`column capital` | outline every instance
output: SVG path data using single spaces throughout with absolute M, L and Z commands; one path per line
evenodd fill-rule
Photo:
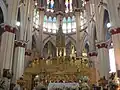
M 91 0 L 85 0 L 87 2 Z
M 26 49 L 25 52 L 26 57 L 27 56 L 31 56 L 32 52 L 30 49 Z
M 15 47 L 21 47 L 25 48 L 26 44 L 26 42 L 24 41 L 17 41 L 16 39 L 15 43 Z
M 117 28 L 111 29 L 110 28 L 110 32 L 112 35 L 119 34 L 120 32 L 120 27 Z
M 75 8 L 74 11 L 77 12 L 81 12 L 83 10 L 79 8 Z
M 38 7 L 39 11 L 45 11 L 45 8 L 43 7 Z
M 9 32 L 14 34 L 17 29 L 16 28 L 6 24 L 5 24 L 3 25 L 2 26 L 3 30 L 4 28 L 4 32 Z
M 61 15 L 62 17 L 64 13 L 62 11 L 58 11 L 57 13 L 56 11 L 56 15 Z
M 101 43 L 97 43 L 96 45 L 98 49 L 103 48 L 107 48 L 108 46 L 109 45 L 105 42 L 99 42 Z
M 99 54 L 95 51 L 92 51 L 87 54 L 91 57 L 96 56 Z

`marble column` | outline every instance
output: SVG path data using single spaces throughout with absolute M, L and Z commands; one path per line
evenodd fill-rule
M 28 24 L 28 20 L 29 10 L 30 4 L 30 0 L 27 0 L 23 2 L 25 3 L 20 6 L 20 10 L 21 14 L 20 12 L 21 19 L 20 17 L 21 21 L 20 19 L 21 23 L 20 21 L 20 30 L 18 31 L 20 31 L 18 40 L 15 41 L 15 51 L 14 55 L 13 70 L 14 75 L 13 78 L 13 83 L 17 82 L 15 81 L 17 80 L 21 77 L 22 77 L 24 70 L 24 66 L 25 52 L 25 47 L 27 43 L 26 44 L 27 39 L 26 36 L 27 38 L 26 34 L 27 36 Z
M 119 35 L 120 31 L 120 25 L 119 20 L 120 22 L 119 14 L 119 10 L 118 12 L 119 7 L 118 3 L 119 5 L 118 1 L 119 3 L 119 0 L 113 0 L 115 1 L 111 0 L 107 0 L 108 5 L 107 3 L 108 8 L 110 21 L 111 25 L 110 31 L 112 35 L 112 39 L 114 51 L 115 55 L 116 67 L 118 77 L 120 77 L 120 41 L 119 43 L 120 39 L 120 33 Z
M 98 49 L 98 54 L 99 66 L 100 78 L 103 78 L 103 76 L 107 77 L 105 78 L 108 79 L 110 70 L 109 57 L 109 51 L 107 47 L 108 47 L 107 43 L 105 42 L 98 42 L 100 43 L 96 43 L 98 44 L 96 45 Z
M 5 25 L 3 26 L 4 32 L 2 35 L 1 41 L 0 54 L 0 63 L 1 65 L 0 66 L 1 74 L 3 78 L 1 79 L 4 79 L 6 88 L 5 90 L 9 90 L 10 84 L 10 79 L 8 79 L 8 78 L 3 76 L 3 72 L 4 74 L 3 69 L 7 69 L 11 72 L 12 72 L 12 68 L 13 58 L 14 42 L 15 36 L 15 32 L 17 29 L 12 27 L 8 25 Z
M 99 67 L 98 69 L 99 62 L 97 57 L 98 53 L 96 51 L 92 51 L 88 53 L 89 56 L 91 61 L 93 62 L 94 66 L 93 67 L 95 68 L 96 72 L 96 82 L 98 82 L 99 78 L 100 80 L 99 75 Z
M 34 11 L 33 13 L 34 9 L 34 3 L 36 3 L 32 0 L 30 0 L 30 2 L 28 14 L 28 21 L 27 34 L 27 40 L 28 42 L 26 48 L 31 50 L 32 46 L 32 38 L 33 24 L 33 19 Z
M 10 69 L 11 72 L 12 67 L 13 53 L 14 44 L 15 34 L 16 29 L 11 26 L 7 25 L 5 25 L 3 26 L 4 32 L 2 35 L 1 43 L 0 54 L 0 58 L 1 56 L 0 60 L 1 66 L 0 64 L 1 73 L 2 75 L 2 70 L 5 69 Z
M 34 9 L 34 5 L 35 1 L 33 0 L 29 0 L 29 4 L 28 9 L 29 7 L 28 12 L 28 23 L 26 29 L 27 30 L 26 33 L 27 40 L 26 38 L 27 43 L 25 51 L 25 56 L 24 65 L 25 69 L 24 67 L 25 70 L 27 68 L 29 63 L 33 58 L 31 56 L 32 52 L 31 54 L 32 50 L 31 52 L 32 46 L 32 38 L 33 24 L 33 19 L 34 11 L 33 13 Z
M 39 45 L 40 49 L 40 57 L 43 57 L 43 25 L 44 19 L 44 15 L 45 11 L 44 13 L 45 8 L 44 7 L 40 7 L 39 10 L 39 19 L 40 19 L 39 23 L 40 27 L 39 31 L 40 41 L 40 47 Z
M 107 80 L 109 76 L 110 67 L 109 64 L 109 52 L 107 51 L 109 51 L 107 47 L 108 46 L 106 42 L 106 37 L 105 39 L 106 34 L 103 26 L 104 22 L 103 24 L 104 16 L 104 10 L 105 10 L 103 6 L 102 5 L 98 6 L 99 4 L 99 0 L 93 0 L 95 11 L 96 25 L 96 29 L 97 39 L 97 43 L 96 43 L 98 55 L 99 66 L 100 78 L 104 78 L 102 77 L 105 76 Z
M 77 8 L 75 10 L 76 24 L 76 50 L 77 56 L 80 56 L 82 52 L 81 53 L 80 42 L 80 23 L 81 19 L 80 21 L 80 15 L 81 9 Z
M 14 28 L 16 24 L 17 19 L 18 5 L 18 1 L 16 0 L 8 0 L 7 3 L 8 4 L 7 11 L 7 16 L 6 14 L 7 18 L 6 16 L 7 20 L 3 23 L 6 23 L 2 26 L 4 30 L 4 34 L 3 32 L 1 41 L 0 54 L 0 58 L 1 56 L 0 61 L 1 65 L 0 66 L 1 72 L 2 74 L 2 70 L 5 69 L 10 69 L 11 72 L 12 65 L 13 55 L 14 41 L 15 37 L 15 33 L 16 29 Z
M 120 39 L 120 28 L 114 28 L 116 29 L 111 29 L 110 31 L 112 35 L 112 39 L 113 45 L 115 56 L 116 68 L 118 77 L 120 77 L 120 41 L 119 43 Z
M 25 47 L 26 43 L 23 41 L 15 41 L 15 47 L 14 60 L 13 73 L 13 83 L 17 82 L 15 81 L 18 80 L 21 76 L 22 78 L 22 76 L 24 72 L 24 63 L 25 51 Z

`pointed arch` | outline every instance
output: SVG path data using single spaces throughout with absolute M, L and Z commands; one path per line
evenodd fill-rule
M 66 41 L 65 45 L 66 45 L 70 42 L 72 42 L 72 43 L 75 47 L 76 49 L 76 41 L 70 36 L 69 35 L 66 39 Z
M 51 41 L 54 46 L 56 46 L 55 41 L 55 39 L 50 36 L 46 37 L 43 41 L 43 48 L 47 42 L 50 41 Z
M 4 18 L 4 23 L 8 22 L 7 21 L 7 9 L 5 4 L 3 0 L 0 0 L 0 6 L 2 10 Z

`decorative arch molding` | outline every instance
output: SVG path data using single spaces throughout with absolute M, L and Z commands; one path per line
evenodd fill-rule
M 66 45 L 70 42 L 72 42 L 76 49 L 76 41 L 70 36 L 69 35 L 66 39 L 66 41 L 65 45 Z
M 87 34 L 85 32 L 81 40 L 81 50 L 83 50 L 85 46 L 85 43 L 87 39 Z
M 55 39 L 53 37 L 49 36 L 43 40 L 43 48 L 48 41 L 49 41 L 55 46 L 56 46 L 55 41 Z
M 4 23 L 8 22 L 7 21 L 7 9 L 5 4 L 3 0 L 0 0 L 0 6 L 2 10 L 4 18 Z

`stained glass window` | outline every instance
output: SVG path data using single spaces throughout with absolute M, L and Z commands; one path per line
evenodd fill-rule
M 68 13 L 68 12 L 72 12 L 72 0 L 66 0 L 65 3 L 66 8 L 65 12 Z
M 52 24 L 53 29 L 52 27 L 53 31 L 51 32 L 56 33 L 57 28 L 56 25 L 56 20 L 57 22 L 56 17 L 54 17 L 53 20 L 53 26 Z
M 69 34 L 71 31 L 71 22 L 72 22 L 70 17 L 68 17 L 67 22 L 67 28 Z
M 66 23 L 67 22 L 66 18 L 63 18 L 63 24 L 62 25 L 63 33 L 66 33 L 67 26 Z
M 47 16 L 44 16 L 44 20 L 43 27 L 43 31 L 47 31 Z
M 49 11 L 53 12 L 54 10 L 53 11 L 54 7 L 54 0 L 47 0 L 47 11 Z
M 72 31 L 75 32 L 76 31 L 76 27 L 75 16 L 72 16 Z

